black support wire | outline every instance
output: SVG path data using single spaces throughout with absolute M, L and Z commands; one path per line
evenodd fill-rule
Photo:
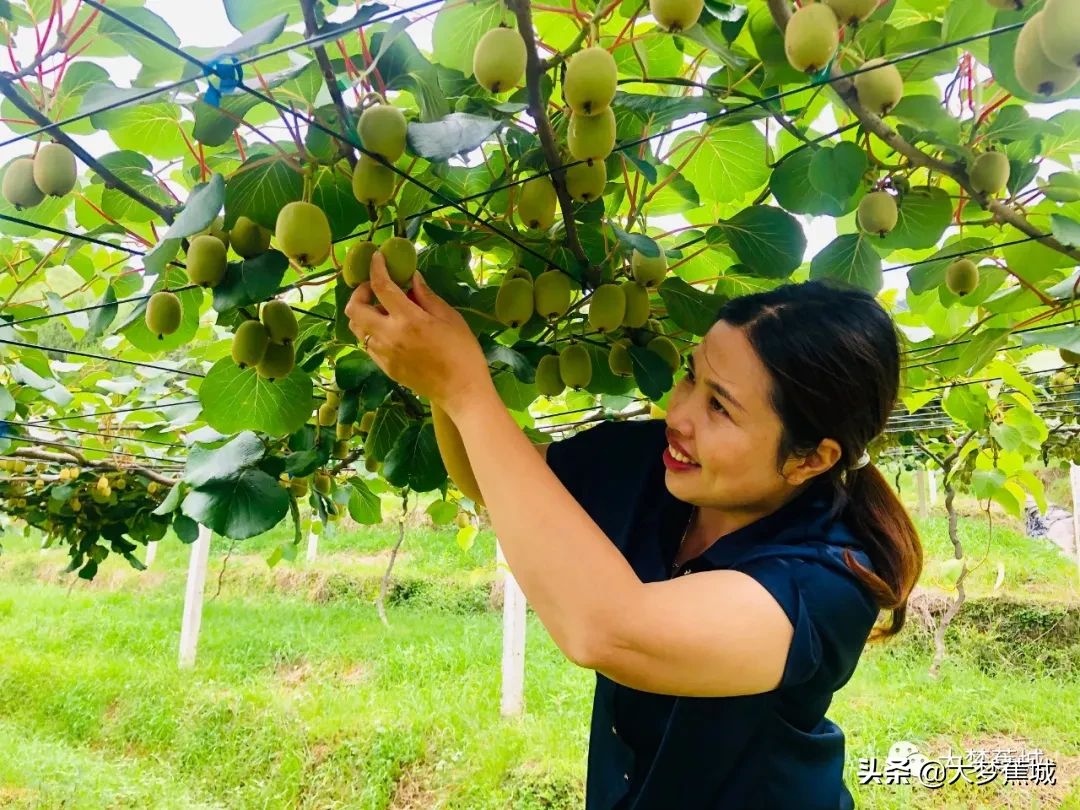
M 174 449 L 186 449 L 185 445 L 149 439 L 139 439 L 78 429 L 62 427 L 55 428 L 47 428 L 53 431 L 106 438 L 114 440 L 144 444 L 150 444 L 162 446 Z M 31 426 L 26 423 L 15 421 L 0 419 L 0 424 L 10 425 L 16 427 L 24 427 Z M 9 435 L 4 438 L 11 438 Z
M 29 317 L 9 322 L 0 321 L 0 326 L 18 326 L 28 323 L 52 319 L 58 317 L 63 317 L 74 314 L 81 313 L 148 299 L 156 293 L 149 293 L 105 303 L 100 303 L 79 308 L 72 309 L 62 312 L 50 313 L 42 315 Z M 168 291 L 176 293 L 196 288 L 200 285 L 190 284 L 176 288 L 172 288 Z M 26 304 L 14 304 L 20 306 L 26 306 Z
M 193 377 L 204 378 L 205 374 L 148 363 L 82 352 L 72 349 L 66 349 L 8 340 L 9 339 L 0 339 L 0 344 L 40 350 L 46 352 L 53 352 L 68 355 L 72 355 L 109 362 L 115 362 L 140 367 L 144 367 Z
M 168 403 L 157 403 L 152 405 L 140 406 L 104 411 L 97 411 L 86 414 L 85 413 L 60 416 L 19 423 L 27 427 L 72 419 L 89 419 L 102 416 L 168 408 L 175 407 L 201 404 L 198 399 Z

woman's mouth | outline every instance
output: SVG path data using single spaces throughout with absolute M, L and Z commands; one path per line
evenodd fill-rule
M 663 459 L 666 467 L 671 470 L 676 471 L 685 471 L 699 468 L 701 466 L 695 462 L 676 448 L 669 444 L 663 454 Z

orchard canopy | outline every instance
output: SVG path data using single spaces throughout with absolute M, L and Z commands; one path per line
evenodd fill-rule
M 479 499 L 450 424 L 379 370 L 349 331 L 343 308 L 379 250 L 396 282 L 407 289 L 416 268 L 468 320 L 486 352 L 495 386 L 523 429 L 539 442 L 596 414 L 619 419 L 662 410 L 687 350 L 706 333 L 727 299 L 810 277 L 855 285 L 877 293 L 905 334 L 902 403 L 872 453 L 880 464 L 905 463 L 914 451 L 945 465 L 957 484 L 1017 515 L 1029 493 L 1044 502 L 1028 461 L 1067 462 L 1077 454 L 1072 396 L 1080 333 L 1074 324 L 1080 250 L 1080 177 L 1072 169 L 1080 144 L 1080 16 L 1074 0 L 1014 4 L 1011 0 L 833 0 L 829 2 L 649 0 L 437 0 L 397 6 L 329 0 L 213 0 L 145 5 L 90 0 L 0 0 L 7 72 L 0 74 L 3 157 L 0 221 L 0 508 L 7 531 L 33 528 L 70 549 L 71 569 L 88 578 L 111 551 L 139 566 L 138 548 L 170 530 L 189 543 L 202 526 L 240 540 L 290 519 L 296 527 L 347 513 L 362 524 L 380 522 L 380 493 L 439 492 L 430 515 L 443 524 Z M 286 542 L 271 561 L 295 553 Z

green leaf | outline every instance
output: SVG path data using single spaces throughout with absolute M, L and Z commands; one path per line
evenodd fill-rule
M 966 344 L 961 352 L 957 366 L 959 373 L 966 375 L 972 375 L 984 367 L 1008 341 L 1011 330 L 1002 328 L 991 328 L 978 333 Z
M 756 205 L 742 209 L 734 216 L 709 230 L 710 242 L 714 241 L 710 234 L 718 230 L 735 252 L 740 262 L 762 277 L 771 278 L 787 278 L 802 263 L 807 243 L 801 224 L 789 213 L 779 208 L 762 205 Z
M 90 120 L 95 128 L 107 130 L 111 139 L 120 149 L 137 151 L 154 158 L 169 160 L 188 154 L 181 123 L 181 108 L 177 105 L 163 102 L 149 103 L 142 102 L 137 104 L 94 114 Z
M 515 411 L 526 412 L 531 404 L 539 396 L 535 383 L 523 383 L 512 371 L 499 371 L 492 375 L 493 383 L 502 400 L 509 410 Z
M 10 392 L 4 387 L 0 385 L 0 419 L 6 419 L 14 412 L 15 406 L 15 402 Z
M 1045 194 L 1047 198 L 1055 201 L 1068 203 L 1080 201 L 1080 176 L 1067 172 L 1057 172 L 1052 174 L 1045 180 L 1036 177 L 1036 182 L 1040 190 Z
M 408 145 L 413 153 L 432 162 L 445 162 L 456 155 L 469 153 L 489 139 L 502 126 L 502 121 L 481 116 L 455 112 L 438 121 L 427 123 L 411 122 L 408 127 L 407 136 Z
M 375 410 L 382 403 L 392 386 L 392 382 L 367 354 L 361 351 L 353 351 L 339 359 L 335 366 L 335 380 L 339 388 L 345 392 L 355 393 L 364 411 Z
M 252 53 L 260 46 L 271 43 L 279 37 L 284 30 L 289 16 L 288 11 L 296 11 L 291 8 L 285 12 L 271 18 L 251 29 L 204 60 L 210 64 L 232 56 L 238 57 Z M 259 5 L 272 5 L 262 1 Z
M 1051 230 L 1055 238 L 1066 246 L 1074 248 L 1080 246 L 1080 224 L 1074 219 L 1058 214 L 1052 214 L 1050 218 L 1051 224 Z
M 431 36 L 434 59 L 441 65 L 460 71 L 467 78 L 472 76 L 473 54 L 479 41 L 488 30 L 498 27 L 503 15 L 502 5 L 496 1 L 482 0 L 482 2 L 444 5 L 436 16 Z
M 249 0 L 223 0 L 226 16 L 233 27 L 240 31 L 248 31 L 257 27 L 280 14 L 285 14 L 288 22 L 296 22 L 302 19 L 301 5 L 294 0 L 262 0 L 254 3 Z
M 265 155 L 251 157 L 226 181 L 224 227 L 231 228 L 241 214 L 271 230 L 275 229 L 278 212 L 288 203 L 303 199 L 303 177 L 294 167 L 284 160 Z
M 187 488 L 185 482 L 181 480 L 174 484 L 165 498 L 151 513 L 155 515 L 165 515 L 170 514 L 178 508 Z
M 1052 329 L 1021 333 L 1021 345 L 1026 347 L 1036 345 L 1043 345 L 1073 351 L 1080 352 L 1080 328 L 1070 325 L 1056 329 Z
M 1006 473 L 999 469 L 977 469 L 972 471 L 971 480 L 972 487 L 976 495 L 980 499 L 990 498 L 1003 486 L 1007 479 Z
M 702 198 L 715 202 L 730 202 L 741 200 L 748 192 L 758 189 L 768 181 L 770 173 L 767 163 L 767 146 L 764 136 L 753 124 L 748 123 L 732 127 L 716 126 L 709 127 L 704 134 L 683 133 L 678 136 L 668 159 L 677 165 L 690 158 L 682 173 L 691 179 Z
M 352 233 L 357 226 L 368 221 L 366 208 L 356 198 L 352 191 L 351 175 L 337 171 L 332 166 L 320 166 L 315 169 L 312 181 L 311 202 L 323 210 L 327 217 L 333 239 L 339 239 Z
M 432 502 L 425 511 L 432 520 L 435 525 L 445 525 L 453 521 L 457 515 L 458 509 L 458 505 L 442 500 L 437 500 Z
M 1030 471 L 1026 470 L 1022 470 L 1015 474 L 1019 482 L 1025 487 L 1035 500 L 1038 507 L 1044 515 L 1047 511 L 1047 503 L 1045 497 L 1045 493 L 1044 486 L 1041 480 Z
M 305 423 L 310 415 L 313 390 L 311 378 L 300 369 L 295 369 L 285 378 L 270 382 L 258 375 L 255 369 L 250 368 L 242 370 L 227 356 L 217 361 L 210 370 L 199 389 L 199 397 L 203 410 L 203 417 L 212 428 L 223 434 L 231 434 L 246 430 L 254 430 L 274 436 L 283 436 L 293 433 Z
M 164 235 L 162 239 L 176 239 L 192 236 L 207 229 L 221 210 L 225 200 L 225 178 L 219 173 L 214 173 L 208 182 L 197 184 L 190 192 L 184 206 L 169 229 Z
M 110 282 L 98 303 L 101 307 L 93 311 L 85 338 L 92 339 L 102 336 L 115 318 L 118 312 L 117 297 L 113 286 Z
M 198 537 L 198 523 L 189 517 L 183 514 L 178 513 L 174 516 L 172 525 L 174 532 L 179 540 L 185 544 L 192 544 Z
M 610 221 L 609 224 L 618 239 L 629 248 L 634 249 L 646 257 L 654 258 L 660 256 L 660 248 L 654 240 L 642 234 L 633 233 L 629 233 L 621 229 L 614 221 Z
M 883 238 L 874 241 L 885 250 L 931 248 L 936 246 L 951 222 L 953 213 L 952 203 L 946 190 L 936 187 L 913 188 L 909 193 L 905 194 L 899 204 L 897 225 Z
M 672 388 L 673 382 L 672 372 L 666 361 L 654 352 L 642 347 L 631 345 L 628 350 L 632 365 L 634 379 L 640 391 L 651 400 L 660 400 L 666 392 Z
M 228 262 L 225 278 L 213 289 L 213 307 L 218 313 L 264 301 L 273 296 L 280 284 L 289 265 L 288 257 L 273 248 L 251 259 Z
M 352 519 L 358 523 L 366 525 L 377 525 L 382 522 L 381 501 L 379 497 L 369 489 L 364 480 L 358 477 L 353 477 L 349 482 L 352 489 L 348 505 L 348 510 Z
M 677 276 L 670 276 L 659 285 L 658 291 L 667 308 L 670 317 L 678 327 L 698 336 L 704 336 L 715 323 L 720 307 L 726 302 L 725 298 L 696 289 Z
M 673 96 L 634 94 L 618 91 L 612 104 L 613 109 L 633 112 L 641 121 L 657 127 L 669 125 L 679 119 L 698 113 L 715 114 L 722 108 L 713 98 L 701 96 Z
M 770 183 L 770 188 L 777 202 L 785 209 L 796 214 L 841 216 L 854 210 L 858 198 L 854 196 L 841 200 L 820 191 L 810 181 L 809 174 L 817 150 L 811 148 L 802 148 L 785 156 L 772 172 Z
M 426 122 L 440 120 L 450 113 L 449 103 L 439 84 L 438 72 L 416 46 L 407 34 L 397 34 L 382 54 L 379 64 L 379 72 L 388 89 L 408 90 L 416 99 L 421 113 L 420 119 Z M 387 34 L 381 31 L 372 35 L 370 45 L 372 52 L 379 53 Z
M 457 533 L 456 540 L 457 544 L 464 552 L 468 552 L 472 547 L 478 534 L 478 530 L 476 526 L 472 525 L 468 525 L 459 529 Z
M 247 470 L 235 479 L 191 490 L 183 501 L 182 513 L 218 534 L 237 541 L 268 531 L 284 519 L 289 510 L 289 496 L 276 480 L 260 470 Z
M 986 427 L 989 421 L 987 411 L 989 404 L 989 398 L 984 386 L 975 384 L 960 384 L 950 388 L 948 392 L 942 399 L 942 407 L 948 415 L 974 430 L 980 430 Z
M 370 430 L 365 441 L 364 455 L 373 459 L 378 462 L 382 462 L 395 444 L 398 438 L 408 425 L 409 421 L 402 407 L 391 405 L 383 405 L 377 411 Z
M 955 142 L 959 140 L 960 122 L 943 107 L 940 97 L 926 94 L 905 95 L 890 113 L 890 118 L 911 127 L 925 136 L 936 135 L 942 140 Z
M 882 263 L 880 257 L 870 244 L 864 233 L 840 235 L 814 257 L 810 267 L 810 279 L 833 278 L 867 290 L 875 294 L 880 291 L 883 285 Z
M 868 162 L 864 151 L 854 143 L 842 142 L 833 147 L 826 147 L 818 150 L 812 159 L 809 168 L 809 179 L 813 186 L 822 194 L 837 200 L 846 200 L 858 191 Z
M 158 44 L 121 20 L 103 15 L 98 24 L 98 32 L 117 45 L 143 65 L 136 84 L 148 86 L 161 79 L 179 79 L 186 62 L 163 46 Z M 118 6 L 113 9 L 120 16 L 148 30 L 162 40 L 173 46 L 180 46 L 180 40 L 171 27 L 161 17 L 145 8 L 130 6 Z
M 388 482 L 395 487 L 408 487 L 417 492 L 425 492 L 435 489 L 446 480 L 446 471 L 439 452 L 433 424 L 425 423 L 424 425 L 414 424 L 407 428 L 399 437 L 386 457 L 381 472 Z
M 190 448 L 185 465 L 184 481 L 191 486 L 197 488 L 208 484 L 225 482 L 234 479 L 244 470 L 253 466 L 264 457 L 267 448 L 252 431 L 244 431 L 219 448 L 210 448 L 196 443 Z
M 161 273 L 169 263 L 175 259 L 182 244 L 180 239 L 162 239 L 149 251 L 143 257 L 144 277 L 152 277 Z

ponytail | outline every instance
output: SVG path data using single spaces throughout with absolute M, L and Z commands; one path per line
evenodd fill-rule
M 875 571 L 870 571 L 860 564 L 849 551 L 845 550 L 845 561 L 858 578 L 873 595 L 879 607 L 890 614 L 887 623 L 875 625 L 868 641 L 883 640 L 898 633 L 905 623 L 908 599 L 921 573 L 923 565 L 923 550 L 917 531 L 907 511 L 882 474 L 872 463 L 862 468 L 848 471 L 842 515 L 846 524 L 863 543 Z

